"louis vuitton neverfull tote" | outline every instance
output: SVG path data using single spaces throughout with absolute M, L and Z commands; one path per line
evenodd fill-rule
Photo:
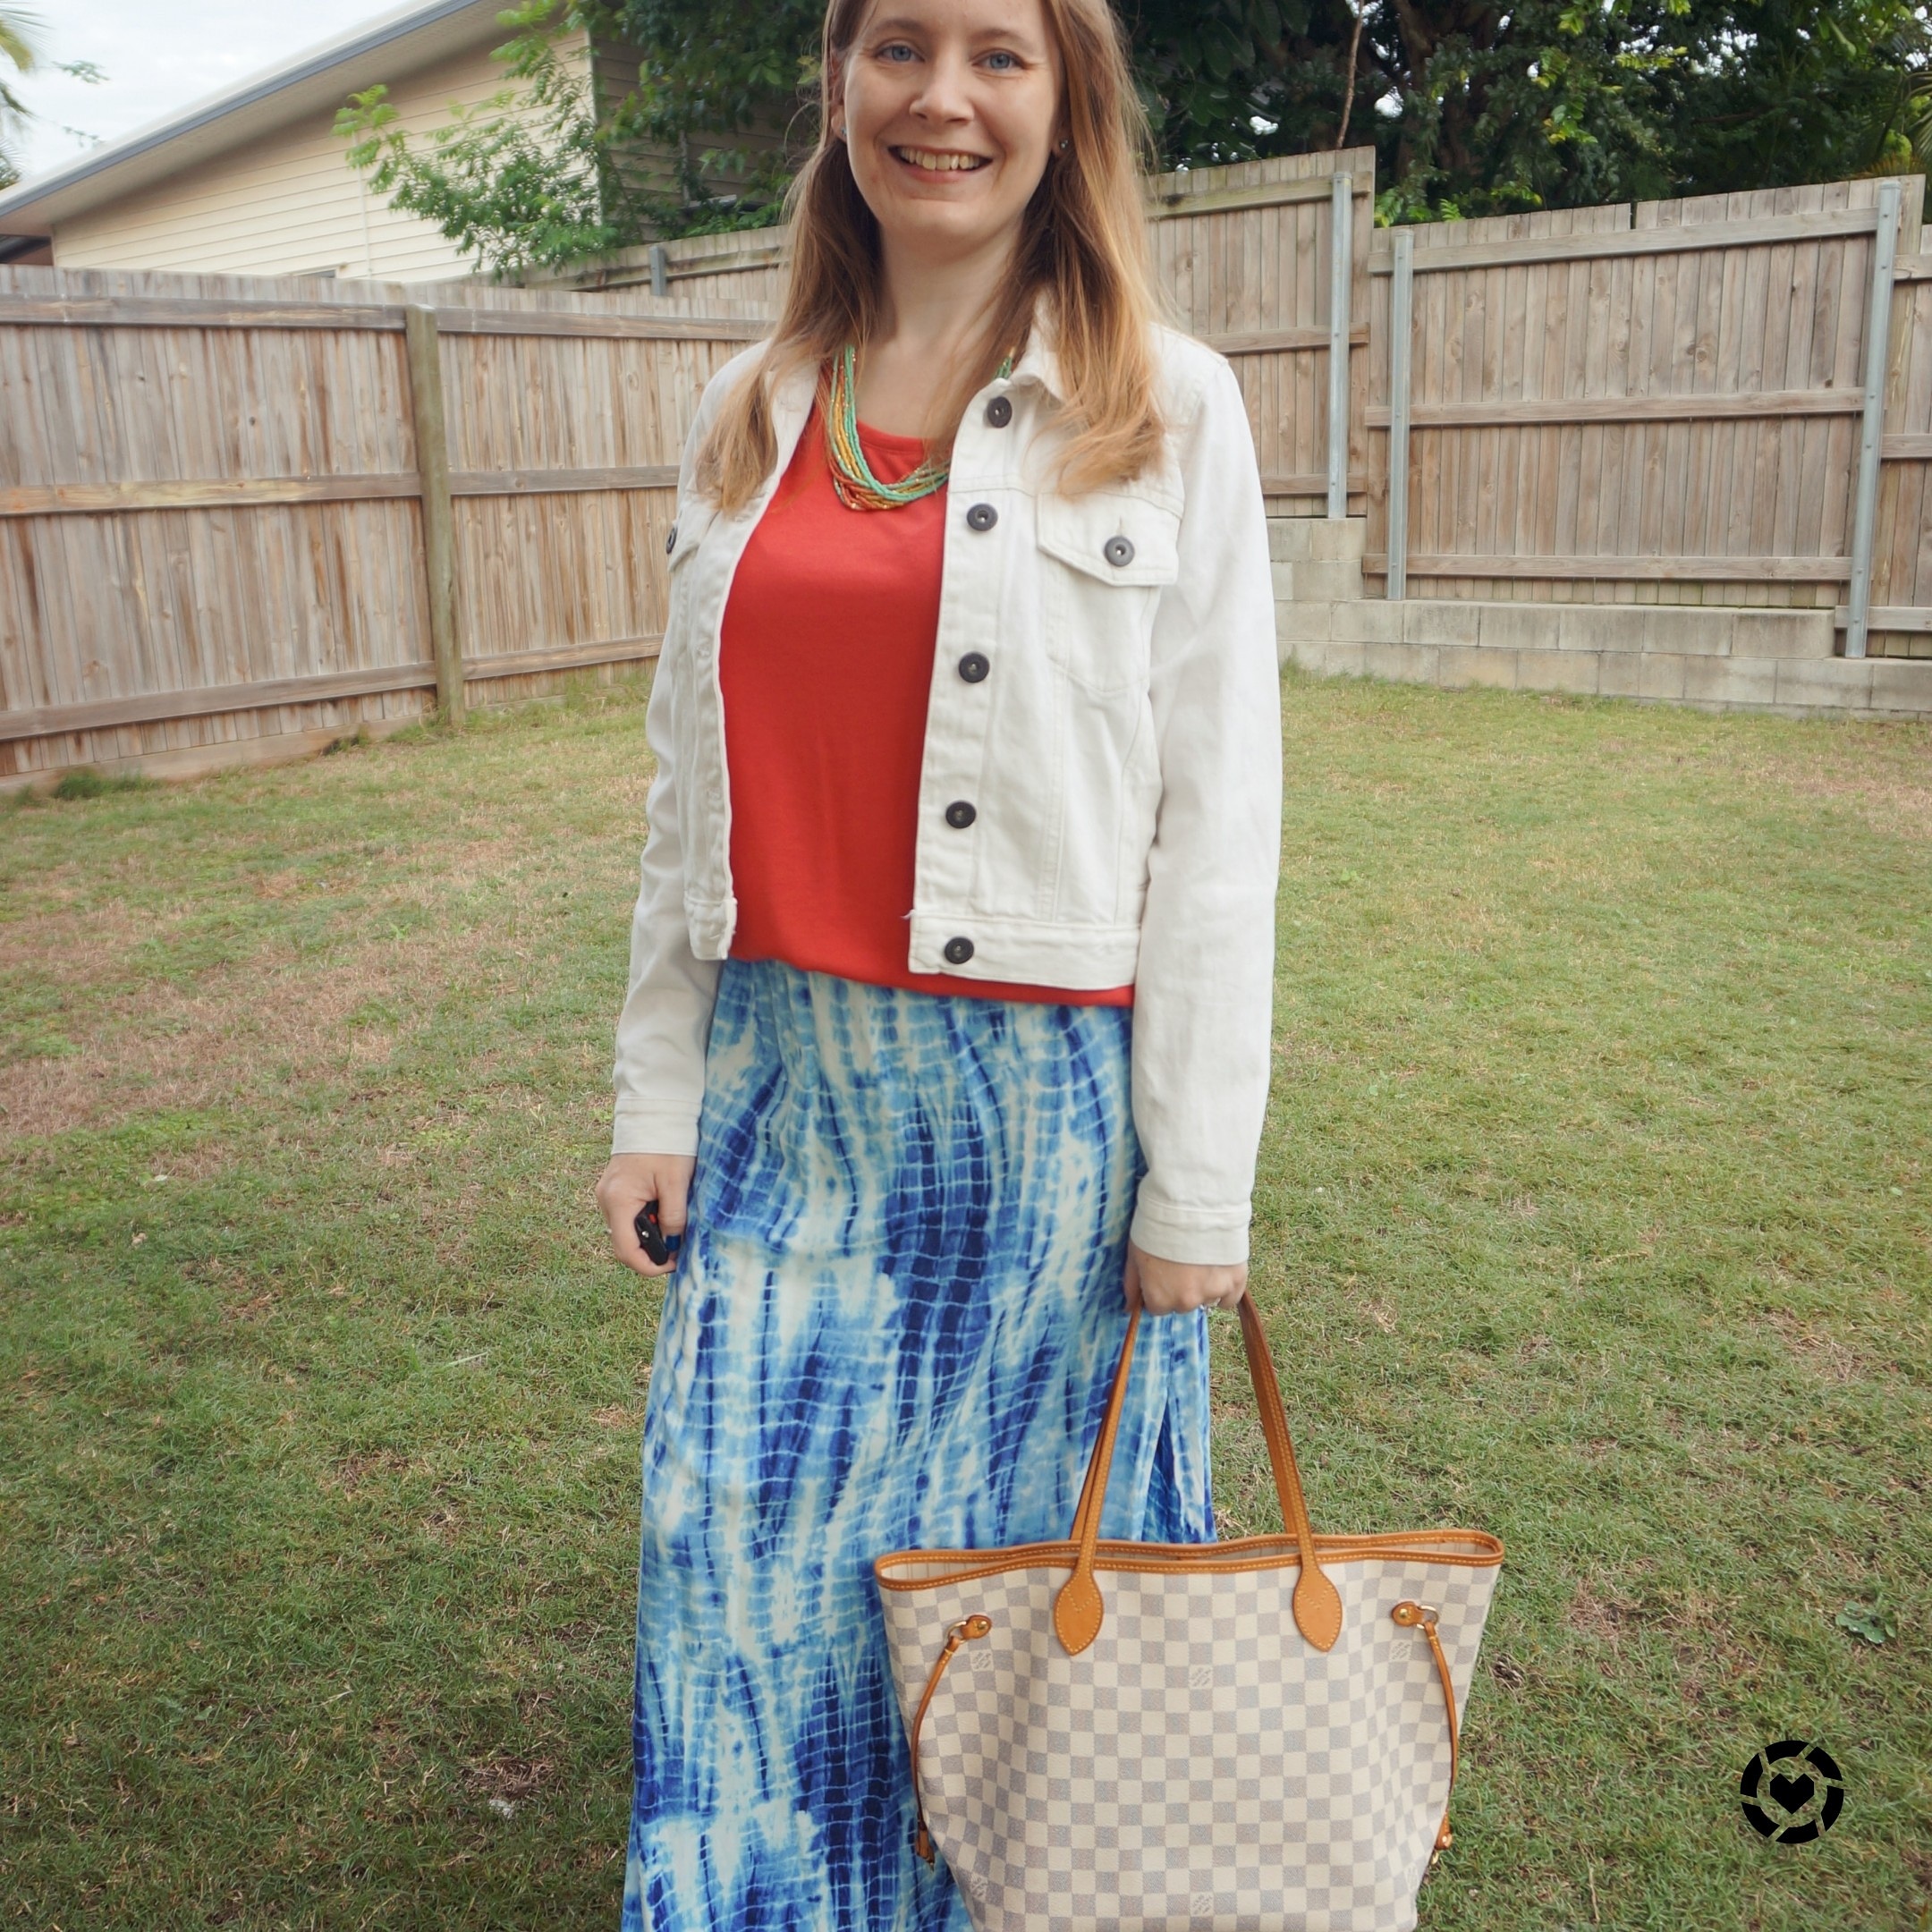
M 1461 1529 L 1361 1536 L 1316 1536 L 1309 1522 L 1275 1371 L 1251 1298 L 1240 1304 L 1247 1357 L 1286 1531 L 1196 1546 L 1100 1541 L 1097 1529 L 1140 1318 L 1131 1317 L 1069 1541 L 996 1550 L 895 1552 L 875 1562 L 919 1806 L 919 1851 L 943 1853 L 980 1932 L 1406 1932 L 1416 1924 L 1416 1894 L 1436 1848 L 1448 1843 L 1447 1805 L 1457 1761 L 1460 1720 L 1504 1550 L 1496 1537 Z

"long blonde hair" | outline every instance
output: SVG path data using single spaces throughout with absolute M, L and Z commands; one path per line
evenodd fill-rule
M 1140 474 L 1157 457 L 1163 433 L 1149 327 L 1156 308 L 1148 264 L 1140 165 L 1153 152 L 1148 124 L 1132 81 L 1122 30 L 1107 0 L 1040 0 L 1062 60 L 1066 153 L 1055 153 L 1025 211 L 1004 294 L 982 336 L 979 361 L 960 370 L 935 419 L 947 426 L 933 453 L 945 454 L 969 398 L 995 375 L 1002 356 L 1022 346 L 1037 301 L 1044 297 L 1052 325 L 1069 436 L 1056 485 L 1069 495 Z M 823 28 L 819 142 L 788 193 L 791 267 L 778 322 L 760 360 L 725 400 L 698 456 L 697 484 L 728 511 L 756 496 L 776 458 L 770 394 L 776 381 L 799 366 L 823 368 L 850 341 L 862 349 L 878 332 L 883 296 L 878 226 L 852 174 L 844 142 L 831 136 L 834 87 L 874 0 L 830 0 Z

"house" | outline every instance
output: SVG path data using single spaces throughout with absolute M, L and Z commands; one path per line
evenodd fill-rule
M 504 0 L 419 0 L 55 170 L 0 192 L 0 261 L 50 261 L 55 267 L 263 275 L 316 275 L 413 282 L 468 275 L 474 267 L 428 222 L 391 210 L 345 161 L 345 142 L 332 131 L 336 112 L 350 95 L 382 82 L 405 128 L 417 135 L 446 123 L 452 104 L 474 105 L 504 89 L 507 72 L 490 55 L 510 37 L 500 18 Z M 626 89 L 637 72 L 634 50 L 600 46 L 594 50 L 601 76 Z

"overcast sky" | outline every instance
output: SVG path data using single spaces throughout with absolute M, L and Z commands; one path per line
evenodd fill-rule
M 29 176 L 61 165 L 91 144 L 66 129 L 109 140 L 349 30 L 360 22 L 395 11 L 400 0 L 297 0 L 297 4 L 267 4 L 260 0 L 7 0 L 8 6 L 38 17 L 44 67 L 14 81 L 16 91 L 37 116 L 24 141 L 23 171 Z M 106 78 L 89 86 L 50 70 L 55 63 L 92 62 Z

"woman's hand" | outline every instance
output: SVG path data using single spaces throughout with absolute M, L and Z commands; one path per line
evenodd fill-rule
M 637 1213 L 648 1200 L 659 1202 L 659 1224 L 666 1234 L 682 1234 L 687 1226 L 687 1198 L 695 1164 L 692 1157 L 646 1153 L 616 1155 L 610 1158 L 596 1186 L 596 1199 L 606 1221 L 615 1258 L 642 1275 L 657 1276 L 669 1273 L 676 1265 L 676 1258 L 662 1265 L 653 1263 L 644 1252 L 633 1225 Z
M 1182 1263 L 1147 1254 L 1130 1240 L 1123 1284 L 1129 1310 L 1144 1309 L 1150 1316 L 1182 1312 L 1203 1307 L 1235 1309 L 1247 1291 L 1247 1265 L 1210 1265 Z

